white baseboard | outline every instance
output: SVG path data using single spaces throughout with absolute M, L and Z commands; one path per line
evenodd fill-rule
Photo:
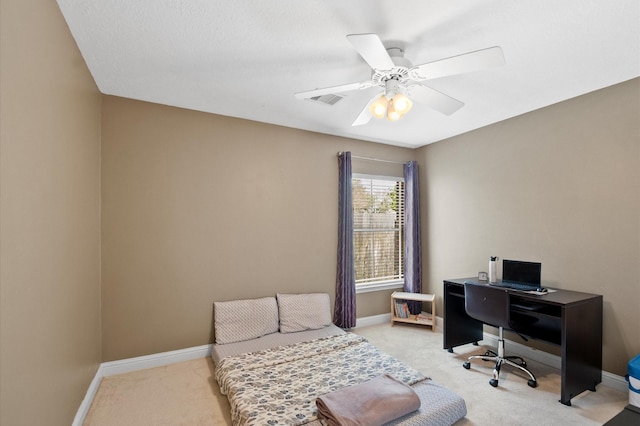
M 628 382 L 626 381 L 625 377 L 613 374 L 606 371 L 602 371 L 602 384 L 617 390 L 627 393 L 629 388 Z
M 356 319 L 356 324 L 355 328 L 363 327 L 387 323 L 390 323 L 391 319 L 390 312 L 385 314 L 381 314 L 373 316 L 365 317 Z
M 200 346 L 160 353 L 103 363 L 100 365 L 103 372 L 103 377 L 156 367 L 163 366 L 175 363 L 211 356 L 212 350 L 212 344 Z
M 101 363 L 76 414 L 72 426 L 81 426 L 86 418 L 96 393 L 103 377 L 151 368 L 158 367 L 180 362 L 212 356 L 212 344 L 194 347 L 126 359 Z
M 100 365 L 94 377 L 78 410 L 72 423 L 72 426 L 82 426 L 90 408 L 103 376 L 102 371 L 102 365 Z

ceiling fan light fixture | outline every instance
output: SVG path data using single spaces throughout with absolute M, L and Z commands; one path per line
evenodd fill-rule
M 400 119 L 403 115 L 400 111 L 396 109 L 395 103 L 393 98 L 389 101 L 387 111 L 387 116 L 386 116 L 389 121 L 396 121 Z
M 387 105 L 388 103 L 387 98 L 383 95 L 381 95 L 371 104 L 370 109 L 372 116 L 379 119 L 384 118 L 387 112 Z
M 407 97 L 401 93 L 397 93 L 393 98 L 394 109 L 402 115 L 403 115 L 410 111 L 412 107 L 412 101 Z
M 396 93 L 388 102 L 386 118 L 390 121 L 398 121 L 410 110 L 412 106 L 412 102 L 409 98 L 404 95 L 400 93 Z

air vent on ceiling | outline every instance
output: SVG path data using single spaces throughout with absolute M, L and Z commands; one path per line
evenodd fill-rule
M 344 97 L 342 96 L 331 94 L 326 94 L 328 95 L 324 95 L 307 98 L 310 100 L 322 103 L 333 106 L 334 105 Z

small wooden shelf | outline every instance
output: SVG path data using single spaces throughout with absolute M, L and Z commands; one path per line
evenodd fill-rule
M 391 296 L 391 322 L 392 326 L 396 322 L 417 324 L 431 327 L 433 332 L 435 329 L 435 296 L 431 294 L 413 293 L 401 292 L 394 292 Z M 396 315 L 396 301 L 410 301 L 431 302 L 431 311 L 427 313 L 428 318 L 423 318 L 418 315 L 412 315 L 410 314 L 408 318 L 403 318 Z

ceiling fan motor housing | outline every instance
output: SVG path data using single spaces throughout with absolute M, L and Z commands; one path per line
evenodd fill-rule
M 389 100 L 397 93 L 400 87 L 400 83 L 406 83 L 409 79 L 409 70 L 412 66 L 411 62 L 408 59 L 404 58 L 404 52 L 401 48 L 388 48 L 387 51 L 395 66 L 389 70 L 373 69 L 371 79 L 374 84 L 385 88 L 385 95 Z

